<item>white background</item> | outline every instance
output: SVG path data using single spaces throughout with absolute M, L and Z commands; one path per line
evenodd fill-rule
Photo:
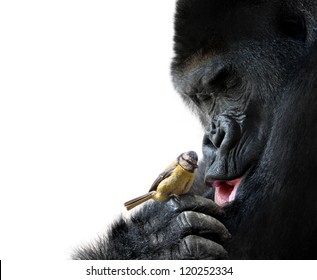
M 173 88 L 170 75 L 170 63 L 173 56 L 173 17 L 175 1 L 167 0 L 154 1 L 144 0 L 97 1 L 93 0 L 15 1 L 0 1 L 0 203 L 1 226 L 0 237 L 0 258 L 4 261 L 22 260 L 26 267 L 29 260 L 55 261 L 69 259 L 73 248 L 97 237 L 121 212 L 126 213 L 123 203 L 127 200 L 147 192 L 155 177 L 182 152 L 188 150 L 195 150 L 200 154 L 202 131 L 198 121 L 185 106 Z
M 180 153 L 187 150 L 196 150 L 200 155 L 202 130 L 197 120 L 183 104 L 173 88 L 170 75 L 170 63 L 173 56 L 173 26 L 174 0 L 112 0 L 32 0 L 26 1 L 0 0 L 0 255 L 3 279 L 55 279 L 84 279 L 86 263 L 66 261 L 76 247 L 92 240 L 104 232 L 108 225 L 121 213 L 126 214 L 123 203 L 127 200 L 146 192 L 158 174 Z M 300 269 L 304 262 L 280 266 L 277 274 L 272 265 L 277 263 L 240 263 L 206 262 L 200 261 L 199 265 L 234 265 L 235 276 L 229 279 L 266 279 L 271 275 L 297 279 L 314 269 L 313 263 L 306 263 L 306 269 Z M 138 266 L 144 263 L 123 262 L 122 266 Z M 147 266 L 164 268 L 164 263 L 151 263 Z M 118 262 L 109 264 L 118 267 Z M 191 261 L 189 265 L 198 265 Z

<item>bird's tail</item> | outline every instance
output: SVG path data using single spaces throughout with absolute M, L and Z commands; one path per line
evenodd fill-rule
M 151 191 L 146 194 L 133 199 L 128 201 L 124 203 L 124 207 L 125 206 L 127 210 L 131 210 L 133 208 L 146 201 L 150 199 L 155 195 L 156 191 Z

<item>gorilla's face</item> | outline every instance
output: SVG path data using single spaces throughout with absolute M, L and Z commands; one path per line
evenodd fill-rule
M 205 182 L 216 188 L 215 199 L 218 204 L 225 205 L 234 200 L 236 193 L 243 189 L 246 177 L 256 169 L 271 136 L 273 123 L 279 121 L 278 109 L 289 97 L 283 89 L 294 76 L 298 65 L 305 55 L 314 35 L 311 29 L 310 15 L 302 11 L 300 2 L 296 7 L 295 1 L 268 1 L 178 0 L 175 21 L 175 55 L 172 65 L 173 82 L 177 90 L 199 117 L 205 129 L 203 144 L 204 161 L 206 165 Z M 304 4 L 307 6 L 317 4 Z

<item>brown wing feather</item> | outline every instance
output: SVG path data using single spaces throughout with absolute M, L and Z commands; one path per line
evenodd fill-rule
M 149 191 L 149 192 L 158 190 L 157 189 L 157 187 L 162 181 L 170 176 L 176 167 L 177 165 L 177 161 L 175 161 L 165 169 L 156 179 L 153 183 Z
M 132 209 L 135 205 L 136 206 L 149 199 L 154 195 L 155 191 L 151 192 L 150 192 L 143 195 L 130 200 L 124 203 L 124 205 L 128 210 Z

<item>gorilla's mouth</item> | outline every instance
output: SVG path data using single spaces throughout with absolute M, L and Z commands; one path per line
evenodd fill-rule
M 224 206 L 231 202 L 235 199 L 236 193 L 240 184 L 242 177 L 236 179 L 228 181 L 212 181 L 212 185 L 215 189 L 215 202 L 220 206 Z

